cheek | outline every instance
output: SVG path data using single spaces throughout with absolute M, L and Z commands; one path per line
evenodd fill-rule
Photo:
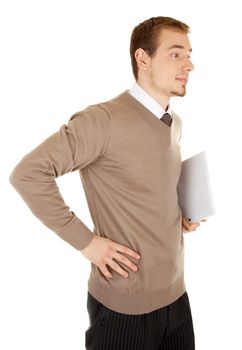
M 159 62 L 154 62 L 152 66 L 151 73 L 152 80 L 155 84 L 163 87 L 164 88 L 172 88 L 173 84 L 174 84 L 175 78 L 177 71 L 176 67 L 170 63 L 166 62 L 158 63 Z
M 169 71 L 168 71 L 162 67 L 157 65 L 153 67 L 153 77 L 156 81 L 161 83 L 163 82 L 167 83 L 170 79 L 170 75 Z

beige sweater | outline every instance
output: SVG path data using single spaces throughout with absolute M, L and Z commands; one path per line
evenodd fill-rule
M 173 112 L 173 121 L 170 127 L 161 121 L 126 91 L 113 99 L 96 105 L 92 105 L 83 110 L 72 115 L 66 126 L 62 125 L 59 130 L 44 141 L 24 157 L 13 170 L 10 177 L 10 182 L 20 194 L 31 210 L 43 223 L 76 249 L 80 250 L 87 246 L 93 237 L 93 233 L 110 239 L 118 243 L 129 247 L 140 254 L 141 258 L 138 263 L 139 271 L 133 272 L 120 262 L 119 264 L 130 273 L 126 279 L 112 269 L 113 279 L 107 279 L 96 265 L 91 264 L 91 271 L 88 283 L 88 290 L 94 297 L 107 307 L 118 312 L 129 314 L 138 314 L 147 313 L 171 303 L 181 296 L 185 292 L 184 273 L 184 244 L 181 223 L 181 211 L 178 204 L 177 188 L 181 167 L 181 161 L 179 141 L 181 134 L 181 119 Z M 79 171 L 94 226 L 92 231 L 75 215 L 65 203 L 59 191 L 55 178 L 75 170 Z M 139 260 L 126 256 L 136 264 Z

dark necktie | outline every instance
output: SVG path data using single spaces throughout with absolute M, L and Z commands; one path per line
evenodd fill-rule
M 169 126 L 170 126 L 172 122 L 172 118 L 169 113 L 166 113 L 159 119 L 168 125 Z

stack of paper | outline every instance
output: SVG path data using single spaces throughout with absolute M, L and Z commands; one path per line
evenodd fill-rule
M 179 205 L 182 211 L 182 215 L 190 222 L 196 222 L 214 214 L 215 210 L 211 189 L 208 170 L 206 153 L 207 152 L 203 151 L 190 158 L 189 158 L 182 162 L 181 174 L 177 188 Z

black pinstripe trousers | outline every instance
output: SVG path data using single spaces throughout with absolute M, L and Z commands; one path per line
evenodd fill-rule
M 89 328 L 85 331 L 85 345 L 87 350 L 195 350 L 195 338 L 190 304 L 187 292 L 186 292 L 174 302 L 169 305 L 145 314 L 137 315 L 131 315 L 116 312 L 106 307 L 98 301 L 88 292 L 87 301 L 87 308 L 89 316 L 90 324 Z

